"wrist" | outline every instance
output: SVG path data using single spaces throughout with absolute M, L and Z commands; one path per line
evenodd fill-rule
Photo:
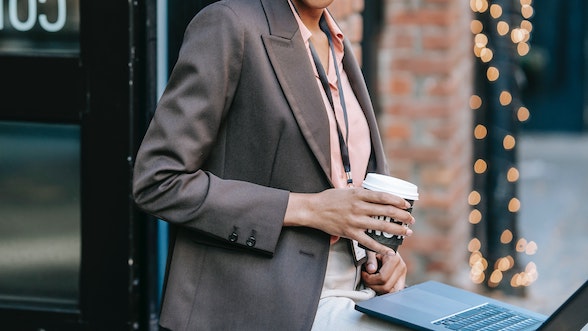
M 288 203 L 286 211 L 284 218 L 284 226 L 309 226 L 312 217 L 310 217 L 311 211 L 310 213 L 312 203 L 311 194 L 295 193 L 290 193 L 289 196 Z

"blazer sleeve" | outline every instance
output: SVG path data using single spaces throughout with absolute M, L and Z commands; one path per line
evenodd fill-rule
M 282 229 L 284 216 L 290 192 L 243 181 L 222 179 L 202 169 L 213 145 L 218 143 L 217 138 L 223 119 L 230 110 L 232 98 L 238 86 L 244 47 L 243 28 L 235 12 L 218 2 L 207 7 L 196 15 L 186 30 L 179 57 L 139 149 L 134 167 L 133 196 L 138 207 L 158 218 L 205 235 L 207 239 L 220 244 L 236 245 L 259 252 L 270 254 L 274 252 Z

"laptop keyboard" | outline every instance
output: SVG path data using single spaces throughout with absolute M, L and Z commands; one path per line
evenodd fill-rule
M 485 304 L 433 322 L 433 324 L 445 326 L 447 329 L 459 331 L 493 331 L 497 330 L 506 331 L 516 331 L 540 322 L 540 321 L 534 318 L 516 313 L 508 309 L 491 304 Z

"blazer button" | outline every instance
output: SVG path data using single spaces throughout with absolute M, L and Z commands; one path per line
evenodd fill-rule
M 229 235 L 228 240 L 231 242 L 236 242 L 238 238 L 238 234 L 235 232 L 233 232 Z
M 253 236 L 251 236 L 247 239 L 246 244 L 249 247 L 254 247 L 256 243 L 256 238 Z

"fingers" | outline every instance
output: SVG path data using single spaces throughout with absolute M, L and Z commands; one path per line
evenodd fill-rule
M 376 192 L 363 189 L 359 189 L 355 192 L 364 203 L 355 205 L 356 208 L 361 209 L 356 212 L 359 213 L 366 214 L 370 216 L 386 216 L 394 219 L 400 222 L 408 224 L 412 224 L 416 221 L 409 211 L 412 206 L 404 199 L 394 195 L 381 192 Z
M 351 238 L 356 240 L 364 246 L 375 252 L 385 255 L 393 254 L 394 251 L 390 248 L 377 242 L 372 236 L 380 237 L 383 239 L 392 238 L 393 235 L 410 236 L 414 233 L 411 229 L 404 225 L 377 219 L 369 217 L 368 220 L 364 220 L 362 224 L 356 232 L 349 234 L 353 237 Z M 369 234 L 365 232 L 369 228 Z
M 387 205 L 391 205 L 395 207 L 400 209 L 407 210 L 411 208 L 410 203 L 404 199 L 400 197 L 395 195 L 382 192 L 373 191 L 362 189 L 358 189 L 366 195 L 368 200 L 374 203 L 378 204 Z
M 413 232 L 406 227 L 388 221 L 376 219 L 372 216 L 385 216 L 406 224 L 414 224 L 414 219 L 410 213 L 403 209 L 409 204 L 402 198 L 389 194 L 371 191 L 361 188 L 352 188 L 350 189 L 331 189 L 315 194 L 299 194 L 291 193 L 284 221 L 284 225 L 295 226 L 305 226 L 315 228 L 330 234 L 356 240 L 369 249 L 382 254 L 394 254 L 392 249 L 376 242 L 365 233 L 368 229 L 392 235 L 410 236 Z
M 391 248 L 379 243 L 366 234 L 364 230 L 362 230 L 355 240 L 356 240 L 362 245 L 368 249 L 368 253 L 381 254 L 379 255 L 388 256 L 386 255 L 392 256 L 397 253 Z
M 387 263 L 387 267 L 391 268 L 392 272 L 392 276 L 388 280 L 383 287 L 383 290 L 387 292 L 394 292 L 405 288 L 406 287 L 405 283 L 406 279 L 407 267 L 405 263 L 399 254 L 395 255 L 397 256 L 392 257 L 388 256 L 384 256 L 383 259 L 384 261 L 391 260 Z
M 394 292 L 402 290 L 406 288 L 406 277 L 401 277 L 395 284 L 394 282 L 393 290 L 389 292 Z
M 394 292 L 405 288 L 406 284 L 405 282 L 406 278 L 407 268 L 402 258 L 398 254 L 394 256 L 380 256 L 382 266 L 377 274 L 371 274 L 366 271 L 362 271 L 362 278 L 365 284 L 380 294 L 385 293 Z
M 378 261 L 376 257 L 376 253 L 374 252 L 368 251 L 367 254 L 367 260 L 365 264 L 365 269 L 368 273 L 373 274 L 377 272 L 379 268 L 378 267 Z
M 404 224 L 399 224 L 396 219 L 392 220 L 381 219 L 381 218 L 370 217 L 362 220 L 365 224 L 362 225 L 367 229 L 375 231 L 379 231 L 390 235 L 411 236 L 414 231 Z

